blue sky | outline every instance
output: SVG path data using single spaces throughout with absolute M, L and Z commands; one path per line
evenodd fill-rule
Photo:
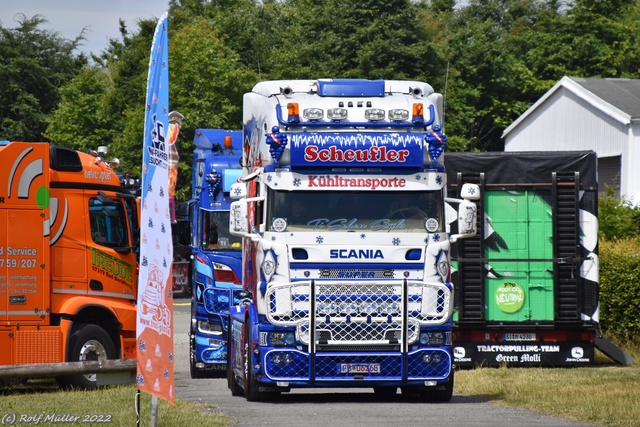
M 22 13 L 30 18 L 35 15 L 42 15 L 48 22 L 39 28 L 59 32 L 65 39 L 75 39 L 86 28 L 82 51 L 98 54 L 108 45 L 109 38 L 119 38 L 119 19 L 123 19 L 131 32 L 137 30 L 137 19 L 145 19 L 160 18 L 164 12 L 168 10 L 168 0 L 0 0 L 0 23 L 3 28 L 15 28 L 18 24 L 16 15 Z

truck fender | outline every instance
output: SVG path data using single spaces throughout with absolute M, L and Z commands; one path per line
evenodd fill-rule
M 74 326 L 76 322 L 87 323 L 88 319 L 77 319 L 82 311 L 90 307 L 94 307 L 109 313 L 112 317 L 100 315 L 101 325 L 109 325 L 117 336 L 113 336 L 114 343 L 119 346 L 118 351 L 123 358 L 133 357 L 132 348 L 135 349 L 135 341 L 136 333 L 135 329 L 131 330 L 125 330 L 121 329 L 123 325 L 136 325 L 136 307 L 125 302 L 113 301 L 101 301 L 91 297 L 79 296 L 70 299 L 64 302 L 59 311 L 63 316 L 61 323 L 63 354 L 67 354 L 66 349 Z

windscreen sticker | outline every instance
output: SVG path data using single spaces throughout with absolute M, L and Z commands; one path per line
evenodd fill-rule
M 434 232 L 438 231 L 439 223 L 437 219 L 435 218 L 429 218 L 425 220 L 425 228 L 430 232 Z
M 278 232 L 284 232 L 287 226 L 287 222 L 286 219 L 282 218 L 275 218 L 272 223 L 272 227 L 273 231 Z

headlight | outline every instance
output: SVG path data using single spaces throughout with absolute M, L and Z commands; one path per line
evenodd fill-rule
M 408 110 L 400 109 L 391 109 L 393 110 L 389 110 L 389 120 L 392 121 L 407 121 L 409 117 L 409 112 Z
M 346 109 L 342 108 L 331 108 L 327 110 L 327 116 L 329 120 L 340 121 L 340 120 L 344 120 L 348 117 L 348 113 Z
M 293 332 L 270 332 L 268 335 L 268 344 L 271 346 L 292 346 L 295 342 L 295 337 Z
M 444 344 L 444 334 L 441 332 L 421 332 L 420 337 L 420 344 L 427 345 L 432 345 L 436 346 Z
M 319 108 L 308 108 L 303 110 L 303 117 L 307 120 L 312 121 L 316 120 L 320 120 L 323 118 L 324 114 L 323 110 Z
M 366 109 L 365 112 L 365 118 L 368 120 L 373 121 L 377 121 L 384 120 L 385 115 L 385 111 L 381 109 Z
M 223 333 L 223 329 L 221 324 L 212 322 L 202 321 L 198 321 L 198 331 L 205 334 L 222 335 Z

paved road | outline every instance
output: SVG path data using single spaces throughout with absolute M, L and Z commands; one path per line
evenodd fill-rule
M 517 408 L 505 408 L 472 396 L 455 395 L 450 402 L 437 404 L 424 403 L 415 398 L 399 394 L 392 398 L 380 398 L 374 395 L 372 389 L 316 389 L 294 390 L 284 394 L 277 400 L 269 402 L 247 402 L 244 398 L 231 396 L 225 379 L 191 379 L 189 372 L 188 333 L 190 307 L 189 300 L 177 298 L 174 305 L 174 326 L 175 382 L 177 398 L 183 400 L 216 405 L 212 412 L 225 414 L 236 426 L 245 427 L 259 426 L 290 427 L 333 427 L 348 426 L 352 427 L 429 426 L 499 427 L 530 426 L 557 427 L 585 427 L 587 426 Z

